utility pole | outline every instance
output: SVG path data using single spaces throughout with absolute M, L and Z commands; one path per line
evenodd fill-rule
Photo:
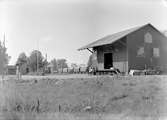
M 38 50 L 36 54 L 37 56 L 37 76 L 38 74 L 38 66 L 39 68 L 38 61 L 39 61 L 38 58 Z
M 47 52 L 45 55 L 45 60 L 46 58 L 45 62 L 46 61 L 45 65 L 46 66 L 44 67 L 46 71 L 47 66 L 46 62 L 47 64 Z
M 39 67 L 39 61 L 38 57 L 39 45 L 39 40 L 37 40 L 37 54 L 36 52 L 37 56 L 37 76 L 39 71 L 39 69 L 38 71 Z
M 0 43 L 0 74 L 2 78 L 3 81 L 3 65 L 4 67 L 3 63 L 3 59 L 4 61 L 3 56 L 3 47 L 1 43 L 1 40 Z
M 6 47 L 5 43 L 6 41 L 5 34 L 4 32 L 4 36 L 3 41 L 4 39 L 3 43 L 4 49 Z
M 6 68 L 5 63 L 5 48 L 6 50 L 5 41 L 5 32 L 4 34 L 3 38 L 4 36 L 3 41 L 2 54 L 2 68 L 3 66 L 2 71 L 2 81 L 4 79 L 5 71 L 5 66 Z

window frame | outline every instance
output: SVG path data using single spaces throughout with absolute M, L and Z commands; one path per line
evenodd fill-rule
M 145 47 L 144 46 L 140 46 L 139 48 L 138 46 L 137 53 L 137 57 L 145 57 Z M 140 49 L 142 51 L 143 52 L 139 54 Z
M 148 33 L 144 34 L 144 43 L 148 43 L 149 44 L 153 43 L 153 39 L 151 33 L 150 32 L 146 32 Z
M 158 47 L 154 47 L 156 48 L 153 48 L 153 57 L 155 58 L 159 58 L 160 56 L 160 49 Z

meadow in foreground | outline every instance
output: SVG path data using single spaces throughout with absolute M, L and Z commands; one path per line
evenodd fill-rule
M 156 120 L 160 119 L 165 120 L 167 111 L 167 104 L 166 94 L 167 86 L 167 76 L 133 76 L 135 77 L 127 76 L 101 76 L 85 78 L 84 77 L 78 78 L 72 77 L 74 78 L 60 78 L 62 79 L 56 77 L 34 78 L 33 77 L 19 81 L 13 78 L 11 78 L 5 81 L 1 82 L 1 87 L 0 91 L 1 101 L 0 105 L 1 109 L 0 120 L 124 120 Z

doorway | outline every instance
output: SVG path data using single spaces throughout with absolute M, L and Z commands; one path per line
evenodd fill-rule
M 111 69 L 109 68 L 113 67 L 113 54 L 111 53 L 104 53 L 104 69 Z

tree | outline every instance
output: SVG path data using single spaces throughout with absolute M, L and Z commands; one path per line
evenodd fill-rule
M 42 63 L 43 71 L 46 71 L 47 67 L 47 66 L 49 63 L 47 60 L 47 58 L 45 58 Z
M 1 75 L 4 71 L 10 59 L 10 56 L 6 53 L 7 49 L 5 46 L 5 43 L 2 45 L 0 40 L 0 73 Z
M 20 53 L 18 58 L 16 64 L 22 64 L 27 63 L 27 59 L 28 59 L 25 53 L 23 52 L 24 53 Z
M 95 52 L 90 55 L 87 65 L 89 69 L 89 67 L 96 68 L 97 68 L 97 59 L 96 52 Z
M 71 66 L 71 68 L 78 68 L 79 67 L 76 63 L 72 63 Z
M 20 71 L 22 74 L 26 74 L 28 71 L 28 59 L 25 53 L 24 52 L 20 54 L 17 60 L 16 65 L 19 65 L 20 69 Z
M 50 63 L 52 64 L 52 67 L 53 65 L 52 71 L 57 71 L 58 69 L 58 67 L 56 59 L 54 57 L 53 61 L 52 59 Z
M 32 51 L 28 59 L 28 64 L 31 72 L 38 72 L 38 70 L 42 70 L 44 67 L 46 63 L 47 62 L 43 59 L 45 58 L 43 57 L 41 52 L 37 50 L 33 50 L 35 51 Z
M 57 62 L 58 69 L 61 69 L 69 67 L 68 66 L 66 62 L 68 61 L 65 59 L 58 59 Z

